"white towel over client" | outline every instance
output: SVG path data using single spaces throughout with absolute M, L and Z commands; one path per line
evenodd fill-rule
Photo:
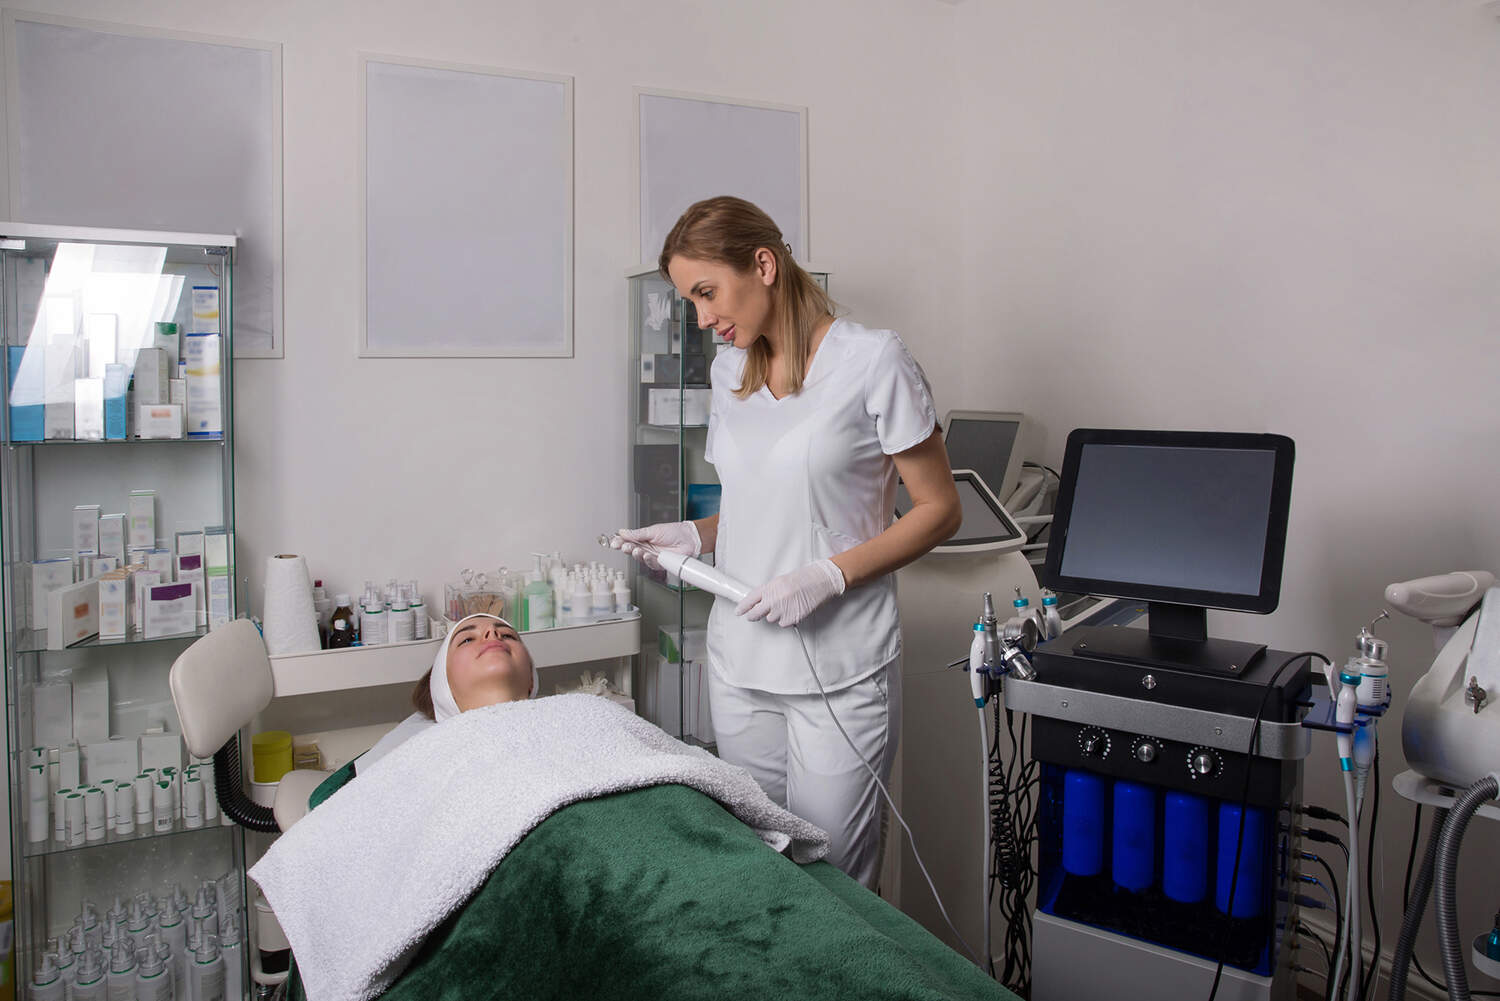
M 772 803 L 747 772 L 676 740 L 616 704 L 596 696 L 576 694 L 499 704 L 462 713 L 409 740 L 307 815 L 276 842 L 249 874 L 262 888 L 289 940 L 309 998 L 319 1001 L 365 1001 L 382 993 L 404 969 L 426 936 L 473 895 L 511 848 L 531 829 L 564 805 L 606 794 L 663 784 L 683 784 L 712 797 L 779 851 L 800 863 L 817 860 L 827 853 L 825 832 Z

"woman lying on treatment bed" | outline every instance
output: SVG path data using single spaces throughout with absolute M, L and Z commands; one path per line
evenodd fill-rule
M 694 999 L 771 998 L 945 999 L 1014 997 L 909 919 L 818 858 L 827 850 L 823 832 L 772 804 L 747 773 L 675 740 L 607 699 L 579 694 L 537 699 L 532 659 L 517 633 L 505 621 L 481 614 L 455 623 L 413 699 L 439 723 L 402 743 L 353 781 L 350 765 L 331 776 L 313 797 L 314 809 L 278 840 L 251 872 L 286 930 L 296 962 L 293 999 L 586 998 Z

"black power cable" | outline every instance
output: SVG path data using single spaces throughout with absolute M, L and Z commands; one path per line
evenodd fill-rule
M 1366 855 L 1366 892 L 1374 940 L 1374 951 L 1369 973 L 1363 983 L 1361 994 L 1362 1001 L 1373 994 L 1376 979 L 1378 978 L 1382 944 L 1377 903 L 1375 895 L 1374 866 L 1373 862 L 1379 813 L 1381 789 L 1380 752 L 1377 743 L 1373 761 L 1373 776 L 1374 788 L 1369 825 L 1368 844 Z M 1362 961 L 1362 956 L 1356 955 L 1356 961 Z
M 1332 662 L 1325 656 L 1315 651 L 1304 651 L 1288 656 L 1274 671 L 1264 687 L 1262 697 L 1253 721 L 1244 764 L 1236 844 L 1229 886 L 1228 906 L 1220 923 L 1218 959 L 1208 1001 L 1215 1001 L 1223 973 L 1228 936 L 1238 888 L 1237 884 L 1244 841 L 1244 835 L 1253 762 L 1264 714 L 1277 681 L 1288 668 L 1306 658 L 1316 657 L 1332 667 Z
M 1316 862 L 1324 869 L 1328 876 L 1328 886 L 1334 899 L 1335 929 L 1335 945 L 1341 940 L 1343 927 L 1343 909 L 1337 881 L 1331 868 L 1325 860 L 1313 853 L 1304 853 L 1304 857 Z M 1325 977 L 1325 999 L 1332 999 L 1332 977 L 1334 964 L 1330 953 L 1328 968 Z

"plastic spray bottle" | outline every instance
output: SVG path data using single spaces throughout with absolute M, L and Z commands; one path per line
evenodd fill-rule
M 186 997 L 188 967 L 191 961 L 187 947 L 187 930 L 184 918 L 178 909 L 175 901 L 169 897 L 164 899 L 160 915 L 159 927 L 163 942 L 169 949 L 170 972 L 174 989 L 179 996 Z

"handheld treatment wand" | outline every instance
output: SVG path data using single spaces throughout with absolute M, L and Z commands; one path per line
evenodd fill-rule
M 674 552 L 661 550 L 631 541 L 629 545 L 650 551 L 664 570 L 688 584 L 738 603 L 743 601 L 751 591 L 749 587 L 698 559 Z M 620 550 L 624 541 L 617 535 L 612 536 L 601 534 L 598 538 L 599 545 Z

